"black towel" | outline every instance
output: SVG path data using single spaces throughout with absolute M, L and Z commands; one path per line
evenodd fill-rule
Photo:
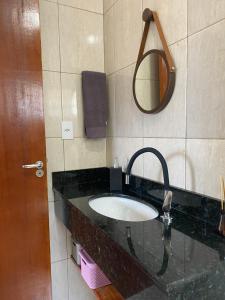
M 85 133 L 88 138 L 102 138 L 106 137 L 107 110 L 108 110 L 106 83 L 106 74 L 104 73 L 88 71 L 82 71 L 82 83 L 83 99 L 84 119 Z

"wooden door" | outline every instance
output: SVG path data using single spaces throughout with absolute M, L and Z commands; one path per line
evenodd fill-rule
M 45 164 L 43 169 L 46 175 L 45 140 L 42 95 L 42 75 L 41 58 L 39 13 L 38 0 L 0 0 L 0 300 L 49 300 L 51 296 L 49 238 L 46 176 L 39 178 L 35 175 L 37 169 L 23 169 L 21 165 L 33 163 L 40 160 Z

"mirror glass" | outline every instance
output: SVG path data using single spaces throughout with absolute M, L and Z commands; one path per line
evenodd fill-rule
M 168 82 L 169 78 L 169 74 L 164 56 L 160 54 L 160 51 L 156 52 L 151 52 L 144 56 L 140 63 L 136 72 L 136 76 L 134 78 L 134 93 L 135 99 L 140 108 L 145 111 L 150 112 L 156 110 L 165 105 L 162 103 L 165 101 L 169 102 L 165 98 L 167 90 Z

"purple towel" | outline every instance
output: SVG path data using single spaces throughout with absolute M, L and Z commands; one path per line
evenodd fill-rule
M 85 133 L 88 138 L 102 138 L 106 137 L 106 132 L 107 114 L 108 106 L 106 86 L 106 74 L 104 73 L 88 71 L 82 71 L 82 83 L 83 99 L 84 119 Z

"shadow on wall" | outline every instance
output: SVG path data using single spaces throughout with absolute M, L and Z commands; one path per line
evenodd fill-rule
M 171 155 L 165 156 L 165 159 L 167 163 L 169 166 L 169 161 L 170 161 L 174 159 L 174 158 L 181 157 L 185 160 L 185 170 L 183 170 L 187 173 L 186 169 L 187 170 L 188 169 L 190 175 L 190 179 L 191 183 L 190 182 L 191 190 L 191 191 L 195 191 L 196 185 L 196 180 L 194 168 L 193 164 L 190 158 L 182 152 L 177 152 L 173 153 L 169 154 Z M 158 173 L 156 178 L 157 181 L 161 181 L 161 179 L 163 175 L 161 168 Z M 170 174 L 170 169 L 169 171 L 169 176 Z M 169 169 L 169 167 L 168 165 L 168 169 Z

